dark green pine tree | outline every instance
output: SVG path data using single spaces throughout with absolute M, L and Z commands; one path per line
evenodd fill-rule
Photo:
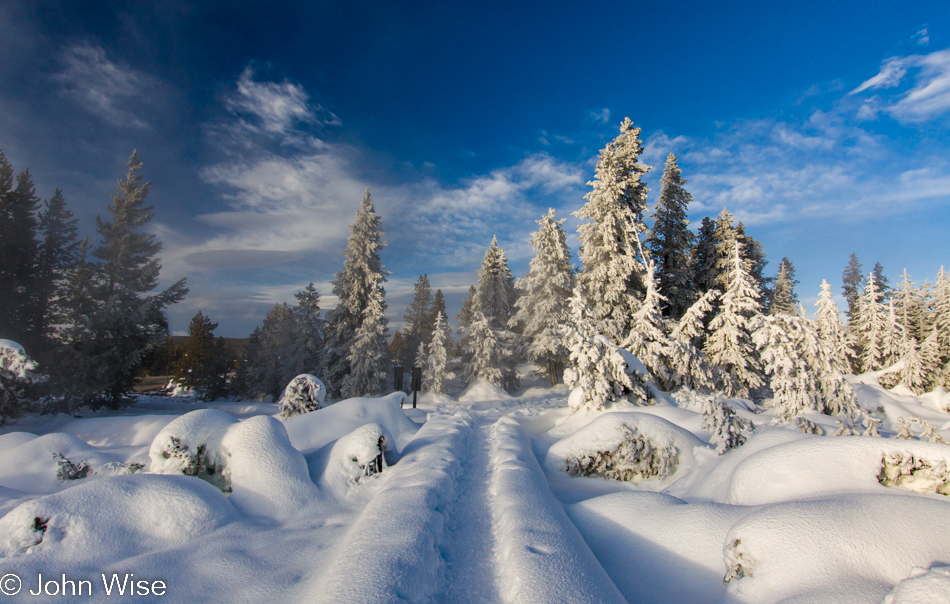
M 22 344 L 31 356 L 35 354 L 40 342 L 36 322 L 36 271 L 38 255 L 36 212 L 40 205 L 29 170 L 25 170 L 16 175 L 14 188 L 13 168 L 0 151 L 0 310 L 0 333 L 5 338 L 14 340 Z
M 321 365 L 321 356 L 324 344 L 324 338 L 325 324 L 320 315 L 320 296 L 312 282 L 303 290 L 294 294 L 298 304 L 293 310 L 298 326 L 298 347 L 295 373 L 294 377 L 302 373 L 316 374 L 319 370 Z
M 708 217 L 704 217 L 701 222 L 695 247 L 693 248 L 691 260 L 693 289 L 700 295 L 705 293 L 717 286 L 718 269 L 717 265 L 718 257 L 716 249 L 716 221 Z
M 660 195 L 653 214 L 654 222 L 647 240 L 647 245 L 651 252 L 656 265 L 656 280 L 659 292 L 666 298 L 667 304 L 663 311 L 664 315 L 679 319 L 694 300 L 691 284 L 690 256 L 695 235 L 688 228 L 689 222 L 686 218 L 687 209 L 692 200 L 690 193 L 685 190 L 686 179 L 682 177 L 674 154 L 670 153 L 664 167 Z
M 432 301 L 431 287 L 427 275 L 423 274 L 419 276 L 414 286 L 414 296 L 404 315 L 403 337 L 405 345 L 401 355 L 397 360 L 405 367 L 413 367 L 418 366 L 420 344 L 431 340 L 431 327 L 429 323 Z
M 184 278 L 158 294 L 150 294 L 157 286 L 161 267 L 158 256 L 162 245 L 153 234 L 141 231 L 154 218 L 154 207 L 144 205 L 152 183 L 144 183 L 138 172 L 143 164 L 134 150 L 128 162 L 127 179 L 118 181 L 118 190 L 112 197 L 112 203 L 108 208 L 111 220 L 105 220 L 97 216 L 97 230 L 101 237 L 101 244 L 93 254 L 101 261 L 96 267 L 98 273 L 94 299 L 100 304 L 89 320 L 88 341 L 78 343 L 92 359 L 97 370 L 96 377 L 89 385 L 91 389 L 83 393 L 83 397 L 92 402 L 98 399 L 116 408 L 125 401 L 125 394 L 131 390 L 137 372 L 145 355 L 164 341 L 168 330 L 163 310 L 184 298 L 188 291 Z
M 61 334 L 55 333 L 58 325 L 60 329 L 68 323 L 68 304 L 69 292 L 67 282 L 70 272 L 76 266 L 80 243 L 77 238 L 78 221 L 66 206 L 66 202 L 60 189 L 56 189 L 53 196 L 45 202 L 44 208 L 39 217 L 39 233 L 43 239 L 40 244 L 36 275 L 37 303 L 35 309 L 35 321 L 38 334 L 43 343 L 44 356 L 50 357 L 53 347 Z
M 842 294 L 848 305 L 846 312 L 849 324 L 852 324 L 855 320 L 861 294 L 866 278 L 863 272 L 864 271 L 856 253 L 851 252 L 848 262 L 842 274 Z
M 444 295 L 441 289 L 437 289 L 432 304 L 428 319 L 429 331 L 430 334 L 434 333 L 437 317 L 441 313 L 444 321 L 447 316 L 446 306 L 445 302 Z
M 470 285 L 467 296 L 463 303 L 459 312 L 456 316 L 457 326 L 457 331 L 459 336 L 457 354 L 461 356 L 464 364 L 468 356 L 468 339 L 467 332 L 474 318 L 473 309 L 477 295 L 477 290 L 474 285 Z
M 787 257 L 783 257 L 780 263 L 778 273 L 774 283 L 769 312 L 772 315 L 782 314 L 791 315 L 796 315 L 798 312 L 799 301 L 794 287 L 799 283 L 795 278 L 795 268 L 791 262 Z
M 882 304 L 887 303 L 890 298 L 892 293 L 892 289 L 889 284 L 889 279 L 884 274 L 884 269 L 880 262 L 876 262 L 873 268 L 874 278 L 878 288 L 878 297 L 877 301 Z
M 224 364 L 226 373 L 226 361 L 222 362 L 221 356 L 227 356 L 227 349 L 222 350 L 215 340 L 214 331 L 218 326 L 199 310 L 190 322 L 188 338 L 183 347 L 182 354 L 175 367 L 175 379 L 177 383 L 198 391 L 204 400 L 212 400 L 221 394 L 222 366 Z

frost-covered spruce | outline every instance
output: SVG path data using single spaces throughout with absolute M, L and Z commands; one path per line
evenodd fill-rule
M 570 354 L 570 367 L 564 372 L 565 383 L 574 390 L 568 401 L 573 411 L 584 409 L 594 410 L 602 408 L 609 402 L 625 398 L 632 393 L 635 400 L 645 402 L 653 398 L 647 375 L 635 371 L 628 365 L 636 358 L 627 359 L 622 351 L 605 336 L 597 332 L 594 322 L 579 292 L 579 288 L 575 288 L 575 294 L 571 301 L 571 321 L 569 326 L 568 339 Z
M 371 289 L 369 299 L 362 321 L 348 355 L 348 361 L 351 373 L 344 378 L 342 393 L 343 397 L 373 396 L 381 394 L 385 391 L 390 372 L 391 365 L 387 340 L 388 320 L 384 315 L 385 309 L 384 305 L 382 284 Z
M 630 330 L 630 318 L 636 310 L 643 285 L 639 280 L 644 271 L 636 250 L 641 235 L 648 231 L 643 222 L 643 215 L 647 210 L 646 200 L 648 189 L 642 178 L 651 168 L 638 162 L 642 147 L 639 129 L 627 117 L 620 126 L 620 134 L 600 152 L 594 180 L 587 184 L 593 188 L 585 197 L 587 203 L 573 215 L 584 221 L 578 228 L 582 269 L 577 278 L 585 300 L 590 307 L 589 315 L 595 330 L 615 343 L 623 342 Z
M 850 360 L 853 356 L 840 316 L 840 312 L 833 298 L 830 284 L 823 279 L 818 301 L 814 304 L 817 308 L 815 323 L 815 327 L 821 339 L 828 345 L 832 360 L 841 373 L 848 373 L 851 369 Z
M 551 209 L 539 222 L 539 230 L 532 234 L 532 245 L 536 253 L 530 264 L 528 273 L 524 280 L 524 292 L 515 303 L 516 311 L 509 324 L 520 326 L 528 358 L 547 369 L 553 387 L 556 383 L 568 359 L 568 351 L 565 343 L 564 332 L 570 313 L 569 301 L 574 287 L 574 272 L 563 226 L 565 219 L 555 220 L 555 211 Z
M 880 288 L 877 283 L 873 271 L 868 276 L 867 284 L 858 300 L 853 324 L 848 326 L 851 341 L 859 358 L 859 371 L 864 372 L 876 370 L 883 368 L 885 360 L 883 344 L 884 335 L 887 328 L 887 309 L 879 300 Z
M 908 349 L 902 360 L 904 364 L 901 374 L 900 384 L 907 388 L 917 396 L 930 390 L 936 376 L 937 362 L 936 356 L 937 342 L 937 335 L 934 331 L 919 347 L 913 338 L 908 343 Z
M 773 290 L 769 313 L 773 315 L 778 314 L 793 314 L 797 311 L 799 303 L 794 288 L 798 281 L 794 279 L 795 271 L 794 267 L 788 258 L 784 257 L 781 261 Z
M 664 324 L 660 306 L 666 301 L 657 290 L 654 275 L 655 270 L 652 260 L 637 242 L 637 247 L 644 260 L 645 268 L 643 279 L 645 290 L 644 298 L 631 318 L 630 331 L 626 339 L 621 343 L 622 347 L 629 351 L 644 364 L 657 382 L 671 390 L 671 371 L 669 364 L 672 342 L 664 330 Z
M 439 311 L 436 316 L 432 338 L 428 345 L 428 351 L 423 369 L 423 390 L 436 393 L 445 393 L 447 382 L 455 376 L 448 368 L 448 359 L 447 344 L 449 340 L 449 328 L 443 312 Z
M 754 327 L 752 321 L 755 316 L 761 314 L 760 294 L 759 289 L 747 271 L 741 257 L 741 244 L 736 241 L 733 253 L 733 263 L 727 288 L 720 301 L 719 313 L 710 324 L 710 334 L 706 342 L 704 351 L 712 362 L 723 368 L 732 378 L 725 393 L 731 396 L 747 397 L 750 391 L 763 385 L 757 356 L 751 335 Z
M 938 357 L 941 363 L 947 363 L 950 358 L 950 274 L 941 266 L 934 288 L 933 324 L 938 336 Z M 945 382 L 943 386 L 950 387 L 950 383 Z
M 429 321 L 430 308 L 432 303 L 431 288 L 427 275 L 423 274 L 419 276 L 414 286 L 414 294 L 411 302 L 404 314 L 404 326 L 402 332 L 405 344 L 401 358 L 393 359 L 404 367 L 422 367 L 419 357 L 421 346 L 431 338 L 431 327 Z
M 706 336 L 705 319 L 714 309 L 714 305 L 721 296 L 721 292 L 715 287 L 707 291 L 695 302 L 689 307 L 680 319 L 671 334 L 673 338 L 700 348 Z
M 896 423 L 897 432 L 894 438 L 898 439 L 911 440 L 915 438 L 911 430 L 910 425 L 905 419 L 904 417 L 899 417 Z
M 503 344 L 499 341 L 496 330 L 492 329 L 491 325 L 483 313 L 476 311 L 472 321 L 466 333 L 469 349 L 469 362 L 463 367 L 463 380 L 469 385 L 482 378 L 492 384 L 501 385 L 502 379 L 501 361 L 503 354 Z
M 870 437 L 881 437 L 879 430 L 879 428 L 883 422 L 880 419 L 874 418 L 868 414 L 863 418 L 866 427 L 862 435 Z
M 657 264 L 656 276 L 658 292 L 668 301 L 664 313 L 675 319 L 680 318 L 695 298 L 692 286 L 690 259 L 692 243 L 695 236 L 689 228 L 686 214 L 693 197 L 685 189 L 686 179 L 682 177 L 675 155 L 671 152 L 668 156 L 661 181 L 660 195 L 653 212 L 654 222 L 646 242 Z
M 887 317 L 882 339 L 882 355 L 883 359 L 882 366 L 887 367 L 892 365 L 901 359 L 908 351 L 909 342 L 907 334 L 899 318 L 895 304 L 895 300 L 891 299 L 887 306 Z
M 7 419 L 13 418 L 18 416 L 27 410 L 28 403 L 24 398 L 24 387 L 45 380 L 45 376 L 37 373 L 38 364 L 28 356 L 21 345 L 10 340 L 0 339 L 0 425 L 4 425 Z
M 385 295 L 382 286 L 388 272 L 383 269 L 379 254 L 386 243 L 382 241 L 383 231 L 380 218 L 376 213 L 369 189 L 364 192 L 354 224 L 350 228 L 350 234 L 344 254 L 343 269 L 335 275 L 332 293 L 339 298 L 338 305 L 327 313 L 328 332 L 325 344 L 322 374 L 334 393 L 340 394 L 344 380 L 351 372 L 350 353 L 357 337 L 357 332 L 364 319 L 366 309 L 374 292 L 378 289 Z M 385 312 L 385 302 L 381 303 Z
M 322 407 L 326 394 L 326 387 L 320 379 L 310 374 L 301 374 L 294 378 L 286 387 L 282 397 L 278 402 L 280 410 L 280 418 L 283 419 L 297 415 L 314 411 Z
M 736 415 L 735 410 L 714 396 L 708 396 L 703 399 L 702 406 L 702 430 L 712 432 L 710 443 L 715 444 L 717 453 L 721 455 L 745 443 L 746 438 L 741 432 L 754 430 L 755 426 L 751 421 Z

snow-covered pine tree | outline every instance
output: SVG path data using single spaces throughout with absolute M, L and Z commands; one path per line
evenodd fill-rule
M 714 396 L 707 396 L 702 401 L 702 430 L 711 432 L 710 444 L 716 445 L 716 451 L 718 455 L 722 455 L 746 442 L 746 438 L 742 431 L 754 431 L 755 425 L 750 420 L 737 416 L 734 409 Z
M 605 336 L 597 332 L 596 324 L 583 298 L 578 284 L 571 299 L 571 314 L 567 339 L 570 352 L 570 365 L 564 372 L 565 383 L 574 390 L 568 400 L 572 411 L 601 409 L 609 402 L 627 398 L 632 394 L 634 401 L 645 402 L 654 397 L 647 376 L 630 368 L 623 352 Z
M 865 281 L 862 266 L 856 254 L 852 252 L 848 262 L 842 274 L 842 294 L 848 306 L 846 312 L 849 324 L 854 323 Z
M 384 393 L 389 379 L 391 363 L 388 347 L 388 320 L 385 316 L 384 292 L 382 284 L 383 274 L 378 274 L 377 284 L 370 288 L 368 302 L 347 358 L 351 370 L 344 380 L 341 395 L 348 398 L 362 396 L 376 396 Z
M 629 335 L 620 345 L 630 352 L 644 364 L 652 376 L 662 387 L 670 389 L 673 384 L 680 381 L 671 381 L 672 373 L 669 366 L 673 343 L 670 337 L 666 334 L 661 309 L 661 305 L 666 301 L 657 290 L 653 260 L 647 251 L 642 249 L 638 241 L 638 251 L 644 260 L 645 270 L 642 278 L 645 288 L 644 298 L 631 318 Z
M 585 197 L 587 203 L 573 215 L 586 221 L 579 226 L 581 272 L 576 276 L 597 332 L 605 336 L 615 343 L 622 342 L 629 334 L 631 317 L 639 305 L 638 299 L 644 289 L 640 278 L 643 273 L 643 266 L 637 255 L 637 244 L 647 229 L 643 222 L 643 215 L 647 210 L 646 200 L 648 189 L 642 178 L 651 168 L 638 162 L 643 147 L 639 137 L 641 131 L 626 117 L 620 128 L 620 135 L 601 150 L 594 180 L 587 184 L 593 188 Z
M 423 367 L 423 390 L 436 393 L 445 393 L 447 384 L 454 376 L 448 368 L 448 347 L 450 335 L 450 329 L 447 323 L 444 312 L 438 311 L 433 332 L 427 347 L 426 363 Z
M 134 378 L 145 355 L 164 343 L 167 333 L 167 324 L 163 310 L 184 298 L 188 291 L 183 278 L 159 294 L 148 295 L 157 286 L 161 267 L 158 256 L 162 246 L 154 234 L 147 234 L 141 230 L 154 216 L 153 206 L 144 206 L 151 183 L 143 183 L 138 171 L 143 164 L 134 150 L 129 160 L 127 178 L 118 182 L 118 192 L 113 194 L 109 211 L 111 222 L 97 216 L 97 230 L 101 237 L 101 244 L 93 253 L 101 262 L 95 267 L 98 276 L 93 298 L 97 301 L 97 307 L 88 320 L 87 340 L 70 342 L 71 346 L 82 351 L 96 369 L 95 378 L 83 382 L 86 390 L 80 394 L 87 402 L 101 401 L 115 407 L 123 403 L 134 382 Z
M 734 241 L 733 262 L 727 287 L 720 301 L 720 313 L 712 320 L 704 351 L 713 363 L 720 366 L 732 378 L 726 392 L 730 396 L 748 397 L 751 391 L 764 385 L 753 341 L 751 335 L 754 328 L 752 319 L 762 311 L 759 289 L 745 267 L 741 254 L 741 242 Z
M 457 344 L 457 353 L 461 357 L 462 365 L 468 365 L 469 361 L 469 344 L 467 335 L 466 335 L 474 316 L 474 306 L 477 295 L 477 291 L 474 285 L 470 285 L 466 299 L 464 300 L 459 312 L 456 317 L 457 325 L 457 331 L 459 338 Z
M 706 335 L 705 320 L 713 311 L 721 295 L 719 290 L 714 287 L 702 294 L 699 299 L 690 306 L 678 322 L 671 335 L 675 339 L 699 347 L 703 346 Z
M 493 333 L 489 338 L 484 332 L 484 326 L 475 324 L 480 321 L 474 319 L 467 330 L 466 338 L 467 350 L 463 361 L 472 367 L 465 370 L 465 377 L 481 377 L 496 385 L 515 386 L 514 369 L 516 358 L 514 351 L 516 335 L 508 328 L 516 300 L 514 282 L 503 250 L 497 246 L 497 238 L 493 238 L 491 246 L 486 252 L 482 265 L 478 272 L 479 283 L 472 306 L 474 317 L 482 316 Z M 486 367 L 492 363 L 496 363 L 497 374 Z
M 430 338 L 432 333 L 434 333 L 437 318 L 440 312 L 447 323 L 447 311 L 444 296 L 441 289 L 437 289 L 435 293 L 427 321 Z M 447 341 L 447 347 L 450 342 L 451 341 Z
M 678 320 L 695 299 L 692 284 L 690 257 L 695 236 L 688 227 L 689 222 L 686 218 L 688 207 L 693 198 L 685 189 L 686 179 L 682 177 L 675 155 L 670 153 L 664 166 L 659 199 L 653 210 L 654 221 L 647 240 L 647 247 L 651 251 L 656 264 L 657 291 L 667 300 L 663 314 Z
M 795 270 L 790 260 L 786 256 L 780 261 L 779 270 L 774 285 L 769 312 L 773 315 L 782 313 L 787 314 L 794 314 L 798 309 L 799 302 L 797 295 L 794 290 L 795 286 L 799 282 L 794 278 Z
M 295 369 L 296 375 L 305 374 L 316 374 L 321 366 L 321 354 L 324 347 L 324 336 L 325 326 L 324 321 L 320 316 L 320 295 L 316 290 L 312 281 L 301 291 L 294 293 L 297 303 L 293 310 L 299 332 L 297 338 L 298 349 L 295 355 Z
M 321 376 L 331 394 L 341 394 L 344 379 L 350 372 L 350 349 L 354 344 L 357 331 L 362 324 L 364 313 L 377 287 L 383 296 L 383 312 L 386 307 L 384 300 L 385 291 L 381 289 L 388 273 L 384 270 L 379 253 L 386 244 L 382 239 L 383 231 L 380 218 L 377 214 L 368 188 L 364 193 L 354 223 L 350 228 L 350 234 L 344 254 L 343 269 L 335 275 L 332 293 L 339 298 L 338 305 L 327 313 L 328 329 L 323 357 L 324 368 Z
M 898 315 L 895 304 L 895 300 L 892 298 L 886 303 L 886 318 L 885 327 L 882 337 L 882 356 L 883 358 L 882 367 L 887 367 L 892 365 L 898 361 L 906 354 L 909 343 L 908 337 Z
M 708 217 L 704 217 L 700 224 L 695 245 L 692 250 L 691 261 L 692 288 L 699 294 L 703 294 L 716 287 L 718 273 L 717 264 L 718 258 L 716 248 L 716 221 Z
M 463 366 L 463 380 L 468 384 L 472 384 L 480 378 L 494 385 L 502 385 L 503 375 L 502 367 L 505 354 L 503 343 L 499 341 L 498 330 L 494 329 L 489 320 L 481 311 L 476 309 L 471 322 L 466 331 L 466 341 L 468 345 L 468 360 Z
M 926 297 L 924 288 L 916 286 L 905 268 L 897 287 L 894 291 L 891 299 L 894 304 L 897 320 L 901 327 L 904 337 L 903 349 L 908 350 L 908 341 L 912 338 L 919 342 L 929 334 L 929 329 L 925 328 L 924 310 Z
M 934 305 L 932 322 L 937 334 L 938 357 L 940 364 L 946 364 L 950 359 L 950 274 L 941 266 L 934 288 Z
M 940 382 L 940 369 L 938 333 L 935 328 L 918 347 L 915 340 L 911 339 L 909 347 L 903 358 L 904 364 L 900 383 L 909 389 L 917 395 L 930 391 L 934 386 Z
M 46 378 L 36 372 L 38 364 L 28 356 L 21 345 L 10 340 L 0 339 L 0 426 L 4 426 L 8 419 L 17 417 L 28 409 L 28 402 L 24 395 L 25 388 L 32 384 L 42 381 Z
M 892 290 L 889 284 L 889 279 L 885 276 L 883 267 L 880 262 L 876 262 L 872 270 L 878 290 L 878 302 L 886 305 L 891 296 Z
M 766 293 L 765 286 L 767 281 L 763 276 L 763 271 L 766 264 L 764 248 L 761 243 L 745 233 L 745 228 L 742 222 L 734 223 L 734 216 L 724 207 L 715 222 L 716 227 L 713 236 L 715 241 L 716 259 L 716 274 L 714 283 L 721 291 L 725 291 L 731 278 L 733 250 L 736 242 L 740 243 L 740 254 L 745 270 L 760 293 L 760 298 Z
M 831 285 L 823 279 L 818 301 L 814 304 L 817 308 L 815 326 L 821 340 L 827 344 L 829 352 L 837 370 L 842 373 L 849 373 L 852 367 L 851 362 L 853 355 L 840 318 L 840 313 L 831 291 Z
M 569 300 L 574 286 L 574 272 L 563 226 L 565 219 L 555 220 L 555 211 L 551 209 L 538 223 L 540 227 L 532 236 L 531 242 L 536 252 L 524 282 L 524 292 L 515 303 L 516 311 L 510 322 L 511 326 L 520 325 L 526 352 L 529 359 L 547 369 L 552 386 L 557 384 L 568 359 L 568 352 L 564 339 L 564 327 L 568 321 L 570 310 Z
M 879 301 L 880 292 L 873 272 L 868 275 L 867 283 L 858 301 L 853 324 L 848 326 L 852 345 L 859 357 L 861 363 L 857 371 L 866 372 L 883 368 L 885 360 L 883 342 L 887 327 L 887 311 L 883 303 Z
M 414 287 L 414 296 L 404 315 L 404 326 L 402 330 L 405 345 L 402 356 L 398 358 L 399 363 L 406 368 L 416 366 L 419 359 L 420 347 L 431 339 L 431 328 L 429 323 L 432 301 L 431 289 L 427 274 L 419 275 Z

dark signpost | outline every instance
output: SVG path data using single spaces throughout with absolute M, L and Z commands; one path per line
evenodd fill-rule
M 421 390 L 422 374 L 422 369 L 418 367 L 413 367 L 411 377 L 411 387 L 413 394 L 413 408 L 416 408 L 417 396 L 417 392 Z

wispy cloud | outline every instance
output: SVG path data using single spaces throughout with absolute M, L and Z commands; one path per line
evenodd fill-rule
M 883 91 L 899 87 L 904 81 L 910 71 L 915 69 L 916 75 L 913 84 L 910 88 L 888 96 L 882 94 L 869 100 L 861 107 L 859 116 L 866 119 L 872 117 L 880 110 L 903 122 L 920 122 L 932 119 L 947 113 L 950 108 L 950 49 L 923 55 L 913 55 L 902 57 L 893 57 L 885 60 L 878 74 L 862 83 L 849 94 L 854 95 L 870 90 L 879 90 Z
M 334 114 L 317 103 L 312 102 L 304 87 L 286 80 L 279 82 L 259 79 L 253 67 L 249 66 L 244 69 L 236 83 L 234 92 L 225 99 L 225 104 L 228 110 L 242 118 L 241 124 L 252 131 L 263 131 L 273 135 L 286 136 L 291 133 L 298 124 L 340 125 L 340 119 Z
M 54 76 L 64 92 L 87 111 L 116 126 L 143 129 L 150 126 L 137 112 L 136 108 L 141 106 L 141 101 L 151 99 L 158 87 L 157 81 L 146 74 L 115 63 L 109 59 L 101 47 L 89 45 L 77 45 L 66 49 L 60 57 L 63 70 Z
M 605 108 L 589 112 L 589 117 L 594 121 L 602 124 L 606 124 L 610 120 L 611 112 L 609 108 Z
M 928 44 L 930 40 L 928 29 L 925 27 L 916 32 L 912 39 L 916 40 L 916 43 L 921 46 L 924 46 Z

